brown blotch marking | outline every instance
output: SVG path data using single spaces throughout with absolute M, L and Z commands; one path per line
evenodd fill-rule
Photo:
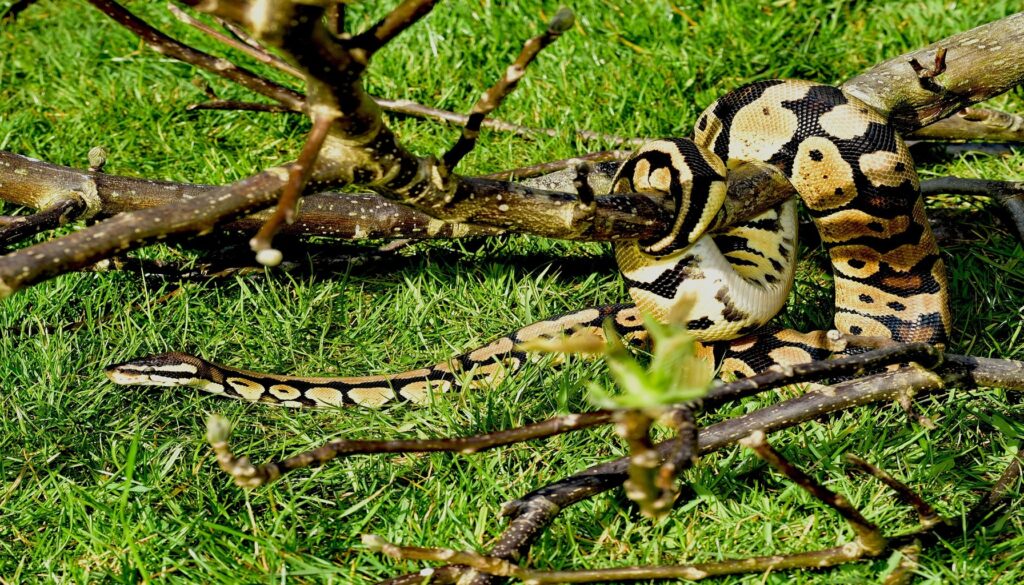
M 259 401 L 265 391 L 264 386 L 256 381 L 244 378 L 234 377 L 227 377 L 226 382 L 243 398 L 250 401 Z
M 715 293 L 715 299 L 722 303 L 722 310 L 721 312 L 723 319 L 729 322 L 738 322 L 746 319 L 750 316 L 737 308 L 730 297 L 728 287 L 722 287 Z
M 881 254 L 872 248 L 859 245 L 851 245 L 847 246 L 835 246 L 830 252 L 833 268 L 836 273 L 852 278 L 865 279 L 875 275 L 880 269 Z
M 448 392 L 452 386 L 451 380 L 424 380 L 417 382 L 413 382 L 402 385 L 399 390 L 399 394 L 405 399 L 417 404 L 423 404 L 427 402 L 431 392 L 438 393 Z
M 809 137 L 800 143 L 793 161 L 792 182 L 806 204 L 812 209 L 823 210 L 840 207 L 852 201 L 857 194 L 852 168 L 843 160 L 839 150 L 835 143 L 825 137 Z
M 379 407 L 395 398 L 395 393 L 390 387 L 367 387 L 365 388 L 356 388 L 350 389 L 347 393 L 349 398 L 359 406 L 368 407 Z
M 754 337 L 737 340 L 729 345 L 729 351 L 740 353 L 745 352 L 755 347 L 760 340 L 758 337 Z
M 906 291 L 909 294 L 920 290 L 923 285 L 923 280 L 920 275 L 910 274 L 899 274 L 887 276 L 880 281 L 888 287 Z
M 301 396 L 301 391 L 292 386 L 284 384 L 276 384 L 270 386 L 268 390 L 274 396 L 282 401 L 293 400 Z
M 468 354 L 469 359 L 475 362 L 487 362 L 496 357 L 511 352 L 514 348 L 515 344 L 510 337 L 503 337 L 483 347 L 477 349 Z
M 321 386 L 309 388 L 305 392 L 305 396 L 309 399 L 319 404 L 329 406 L 343 406 L 345 397 L 342 392 L 334 388 Z

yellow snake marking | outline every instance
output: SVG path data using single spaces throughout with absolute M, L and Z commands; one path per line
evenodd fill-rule
M 812 356 L 805 350 L 798 347 L 786 346 L 771 350 L 768 355 L 772 360 L 781 365 L 790 365 L 804 363 L 812 361 Z
M 740 375 L 744 377 L 748 377 L 756 374 L 752 367 L 744 361 L 731 357 L 726 357 L 721 364 L 720 371 L 736 375 Z
M 181 372 L 193 374 L 198 373 L 198 368 L 194 365 L 182 362 L 177 364 L 168 364 L 162 365 L 157 368 L 159 371 L 174 372 Z M 152 366 L 148 366 L 142 367 L 129 364 L 124 364 L 121 369 L 144 370 L 148 370 L 152 368 Z
M 767 160 L 798 131 L 798 119 L 795 113 L 783 106 L 783 101 L 800 99 L 805 96 L 810 86 L 782 84 L 767 89 L 759 98 L 737 112 L 730 127 L 730 140 L 728 154 L 729 160 Z M 702 136 L 696 142 L 707 144 Z
M 244 378 L 234 377 L 227 377 L 226 382 L 243 398 L 250 401 L 259 401 L 265 391 L 264 386 L 256 381 Z
M 739 343 L 735 343 L 730 345 L 730 349 L 736 352 L 741 353 L 751 349 L 758 344 L 760 340 L 756 336 L 748 341 Z
M 843 159 L 836 144 L 825 137 L 809 137 L 800 143 L 793 165 L 793 177 L 791 181 L 808 205 L 818 210 L 836 208 L 847 204 L 855 198 L 858 193 L 854 181 L 853 171 Z
M 448 392 L 452 386 L 452 382 L 448 380 L 424 380 L 419 382 L 412 382 L 402 385 L 399 390 L 399 394 L 406 399 L 417 404 L 425 404 L 428 400 L 431 392 L 438 393 Z
M 828 345 L 827 336 L 827 331 L 816 331 L 808 333 L 804 333 L 789 329 L 785 329 L 777 332 L 773 335 L 776 339 L 785 343 L 794 344 L 802 344 L 814 347 L 824 347 Z
M 348 390 L 347 394 L 349 398 L 359 406 L 370 407 L 379 407 L 395 398 L 395 393 L 390 387 L 370 387 L 368 388 L 355 388 Z
M 626 328 L 640 326 L 642 323 L 642 316 L 639 310 L 635 307 L 618 311 L 615 315 L 615 322 L 619 325 Z
M 869 122 L 879 119 L 877 115 L 869 116 L 869 112 L 864 105 L 845 104 L 836 106 L 831 110 L 819 117 L 819 123 L 826 132 L 839 139 L 852 139 L 864 135 L 868 128 Z
M 509 337 L 504 337 L 474 351 L 469 354 L 469 359 L 475 362 L 489 362 L 493 357 L 507 353 L 513 350 L 515 344 Z
M 210 393 L 221 394 L 225 392 L 225 389 L 223 385 L 215 382 L 197 379 L 189 382 L 187 385 Z
M 859 327 L 859 335 L 886 337 L 892 337 L 892 333 L 883 324 L 876 320 L 868 317 L 846 312 L 841 309 L 835 314 L 835 326 L 841 331 L 851 331 L 853 327 Z
M 344 405 L 344 394 L 335 388 L 320 386 L 310 388 L 305 391 L 305 396 L 309 399 L 319 404 L 327 406 L 334 406 L 339 407 Z
M 456 373 L 458 363 L 455 359 L 439 363 L 434 365 L 432 369 L 435 371 L 443 373 L 452 374 Z M 456 366 L 454 370 L 452 366 Z
M 277 398 L 283 401 L 293 400 L 302 396 L 302 394 L 300 390 L 292 386 L 285 384 L 274 384 L 269 387 L 269 392 Z
M 818 229 L 823 241 L 828 242 L 840 242 L 869 232 L 874 236 L 888 239 L 905 232 L 910 224 L 911 218 L 907 216 L 897 216 L 891 219 L 882 218 L 854 209 L 848 209 L 830 214 L 827 222 L 822 222 Z M 916 243 L 909 245 L 917 250 L 921 247 Z
M 908 181 L 917 188 L 918 182 L 917 175 L 913 163 L 905 149 L 901 149 L 898 153 L 878 151 L 861 155 L 859 162 L 861 169 L 874 186 L 899 186 Z
M 293 408 L 303 408 L 306 406 L 302 403 L 297 401 L 287 400 L 280 403 L 283 407 Z
M 847 286 L 859 286 L 861 290 L 859 294 L 846 299 L 845 304 L 846 308 L 865 315 L 883 316 L 891 315 L 907 321 L 912 321 L 916 316 L 928 311 L 928 307 L 934 307 L 943 300 L 940 292 L 931 293 L 919 292 L 908 296 L 889 293 L 865 283 L 843 282 Z M 841 277 L 836 276 L 837 287 L 840 283 Z
M 650 341 L 649 334 L 645 331 L 638 330 L 629 332 L 623 335 L 623 340 L 631 344 L 643 347 L 648 345 Z
M 481 365 L 475 366 L 470 372 L 471 380 L 469 384 L 469 388 L 476 389 L 494 387 L 498 386 L 505 378 L 510 370 L 514 370 L 518 368 L 520 364 L 519 360 L 515 358 L 508 359 L 486 365 Z
M 524 341 L 541 336 L 548 336 L 559 334 L 577 324 L 589 322 L 594 320 L 600 317 L 600 311 L 596 309 L 588 309 L 566 315 L 556 320 L 541 321 L 525 327 L 516 332 L 516 336 L 519 340 Z

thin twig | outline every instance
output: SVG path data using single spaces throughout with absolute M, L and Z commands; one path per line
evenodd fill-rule
M 438 0 L 404 0 L 401 4 L 367 30 L 352 39 L 351 45 L 367 52 L 367 58 L 424 17 L 432 10 Z M 337 24 L 332 24 L 332 28 L 337 28 Z
M 195 49 L 177 41 L 146 23 L 113 0 L 88 0 L 99 10 L 135 34 L 154 50 L 167 56 L 195 66 L 236 83 L 254 92 L 268 97 L 297 112 L 304 111 L 305 101 L 302 95 L 292 90 L 268 80 L 226 60 Z
M 485 92 L 472 108 L 469 118 L 457 142 L 442 156 L 439 166 L 442 173 L 451 173 L 459 163 L 474 147 L 479 133 L 481 124 L 488 114 L 495 110 L 516 87 L 528 67 L 544 48 L 556 40 L 574 24 L 574 16 L 571 10 L 563 7 L 553 17 L 544 33 L 528 40 L 514 62 L 506 70 L 504 75 L 491 87 Z
M 578 161 L 583 161 L 591 164 L 611 162 L 620 162 L 628 159 L 632 152 L 627 150 L 611 150 L 586 154 L 571 158 L 507 170 L 480 176 L 479 178 L 510 181 L 527 179 L 546 175 L 567 169 Z M 484 123 L 485 127 L 494 120 L 488 119 Z M 612 176 L 608 176 L 609 182 Z
M 895 492 L 900 500 L 913 508 L 918 515 L 920 527 L 927 529 L 943 521 L 933 507 L 907 486 L 894 478 L 890 474 L 853 453 L 847 453 L 845 457 L 846 461 L 879 480 Z
M 78 218 L 87 208 L 85 201 L 79 197 L 70 197 L 58 201 L 49 207 L 28 216 L 10 217 L 0 216 L 0 249 L 8 245 L 22 241 L 39 233 L 59 227 Z
M 409 100 L 400 99 L 394 100 L 375 97 L 376 103 L 387 112 L 427 119 L 463 127 L 469 123 L 470 116 L 420 104 Z M 547 128 L 533 128 L 488 117 L 482 121 L 481 127 L 525 137 L 548 136 L 554 138 L 564 136 L 569 132 Z M 571 133 L 583 141 L 600 141 L 610 145 L 625 145 L 640 146 L 649 140 L 641 138 L 629 138 L 616 135 L 583 130 L 576 130 Z M 565 166 L 546 170 L 540 170 L 533 174 L 526 174 L 531 167 L 498 173 L 487 178 L 512 180 L 505 174 L 511 172 L 517 179 L 559 170 Z M 618 151 L 623 153 L 616 160 L 624 160 L 632 151 Z
M 273 237 L 283 223 L 293 223 L 299 197 L 309 179 L 314 165 L 336 115 L 325 111 L 313 113 L 313 124 L 302 150 L 297 160 L 289 166 L 288 177 L 274 212 L 267 220 L 250 242 L 250 246 L 257 254 L 257 261 L 266 266 L 277 266 L 283 258 L 281 252 L 271 247 Z
M 787 460 L 767 443 L 764 432 L 759 430 L 741 440 L 740 444 L 750 448 L 762 459 L 814 497 L 834 510 L 847 522 L 856 534 L 856 543 L 863 548 L 864 553 L 876 555 L 886 547 L 886 541 L 874 524 L 866 520 L 860 512 L 844 497 L 826 488 Z
M 272 113 L 297 113 L 292 110 L 284 106 L 277 104 L 271 104 L 233 100 L 216 99 L 201 103 L 191 104 L 186 107 L 186 111 L 205 110 L 246 111 Z
M 967 107 L 947 118 L 942 119 L 908 134 L 907 139 L 995 141 L 1024 141 L 1024 116 L 985 108 Z
M 200 31 L 221 43 L 237 50 L 263 63 L 299 79 L 304 79 L 303 73 L 282 59 L 271 53 L 260 45 L 242 41 L 228 36 L 196 19 L 172 3 L 168 3 L 167 8 L 179 21 Z
M 318 448 L 280 461 L 258 465 L 251 464 L 247 457 L 236 458 L 227 443 L 230 425 L 221 417 L 212 417 L 208 422 L 208 437 L 221 468 L 234 478 L 235 482 L 242 487 L 255 487 L 272 482 L 288 472 L 314 465 L 318 466 L 339 457 L 364 454 L 427 452 L 437 452 L 474 453 L 510 444 L 547 437 L 609 423 L 612 415 L 609 411 L 566 415 L 512 429 L 474 436 L 436 439 L 366 441 L 342 439 L 330 442 Z

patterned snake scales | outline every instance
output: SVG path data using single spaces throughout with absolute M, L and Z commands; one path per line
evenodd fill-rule
M 649 142 L 623 164 L 612 183 L 615 192 L 662 192 L 673 196 L 677 211 L 671 232 L 658 240 L 618 243 L 615 256 L 634 303 L 584 309 L 529 325 L 484 346 L 430 367 L 388 376 L 321 378 L 277 376 L 221 366 L 181 353 L 162 354 L 108 367 L 107 374 L 116 383 L 191 387 L 226 396 L 293 407 L 357 405 L 376 406 L 399 400 L 422 402 L 468 378 L 470 386 L 493 385 L 525 363 L 526 357 L 517 345 L 532 338 L 571 335 L 580 330 L 600 333 L 603 321 L 608 320 L 627 338 L 643 338 L 641 311 L 663 319 L 681 299 L 697 297 L 686 326 L 702 343 L 702 354 L 721 363 L 721 371 L 744 377 L 771 366 L 822 359 L 829 354 L 825 332 L 799 333 L 766 325 L 784 304 L 793 283 L 796 259 L 796 202 L 791 199 L 746 222 L 719 230 L 712 223 L 725 198 L 727 169 L 745 161 L 762 161 L 779 167 L 791 181 L 815 223 L 830 256 L 835 282 L 835 327 L 842 333 L 886 337 L 902 342 L 944 343 L 950 326 L 944 266 L 926 219 L 917 174 L 905 143 L 875 110 L 837 88 L 809 82 L 775 80 L 752 83 L 721 98 L 698 117 L 694 139 L 672 139 Z

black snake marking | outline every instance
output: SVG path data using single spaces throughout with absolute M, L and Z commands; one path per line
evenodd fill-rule
M 572 334 L 580 330 L 601 334 L 601 322 L 611 318 L 620 333 L 637 341 L 645 338 L 640 315 L 645 312 L 663 320 L 682 299 L 697 298 L 686 325 L 703 344 L 701 354 L 720 363 L 722 373 L 747 376 L 772 366 L 821 359 L 829 353 L 825 332 L 803 333 L 765 326 L 784 304 L 792 284 L 796 257 L 795 201 L 788 201 L 752 219 L 718 231 L 712 223 L 724 199 L 728 169 L 749 160 L 777 165 L 792 183 L 816 225 L 830 255 L 835 281 L 835 326 L 841 333 L 885 337 L 901 342 L 946 343 L 950 322 L 944 266 L 926 219 L 915 169 L 905 144 L 881 115 L 859 100 L 834 87 L 803 81 L 774 80 L 751 83 L 724 96 L 699 115 L 693 140 L 672 139 L 649 142 L 623 164 L 613 182 L 613 192 L 668 192 L 678 207 L 670 234 L 651 241 L 617 243 L 616 258 L 634 303 L 586 309 L 539 322 L 435 366 L 388 376 L 341 378 L 309 378 L 268 375 L 215 365 L 195 357 L 173 352 L 108 367 L 107 374 L 117 383 L 191 386 L 237 398 L 296 406 L 380 405 L 399 400 L 419 402 L 466 379 L 470 387 L 494 384 L 521 367 L 527 358 L 516 344 L 529 339 Z

